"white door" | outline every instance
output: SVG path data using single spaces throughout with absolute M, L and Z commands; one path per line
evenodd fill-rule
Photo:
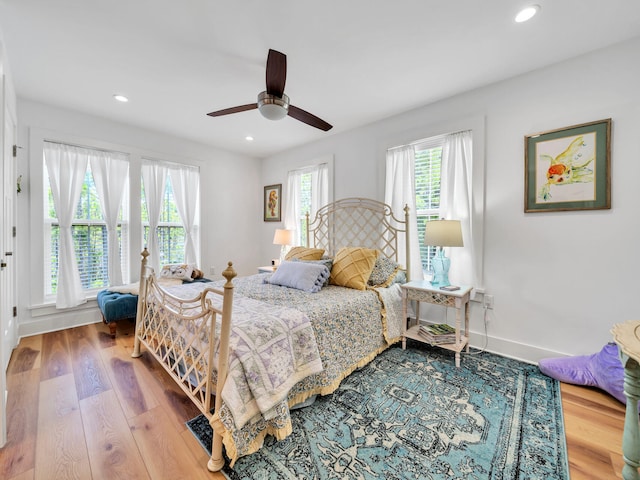
M 0 104 L 2 108 L 2 130 L 0 134 L 2 149 L 0 158 L 2 177 L 0 184 L 0 196 L 2 203 L 0 210 L 0 362 L 0 447 L 6 443 L 6 372 L 11 353 L 17 342 L 17 319 L 14 315 L 14 308 L 17 304 L 16 297 L 16 256 L 15 227 L 16 169 L 13 144 L 16 144 L 16 122 L 14 117 L 8 109 L 5 102 L 4 77 L 0 84 Z

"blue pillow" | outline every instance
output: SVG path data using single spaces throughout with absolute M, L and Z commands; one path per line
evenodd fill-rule
M 331 274 L 325 265 L 304 262 L 288 261 L 283 261 L 278 267 L 275 273 L 264 280 L 264 282 L 297 289 L 310 293 L 316 293 L 321 290 L 325 282 Z

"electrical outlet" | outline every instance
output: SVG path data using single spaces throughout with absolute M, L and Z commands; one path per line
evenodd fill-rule
M 487 309 L 493 309 L 494 305 L 494 296 L 492 295 L 484 294 L 483 299 L 483 307 Z
M 215 266 L 211 266 L 210 269 L 210 275 L 215 275 Z

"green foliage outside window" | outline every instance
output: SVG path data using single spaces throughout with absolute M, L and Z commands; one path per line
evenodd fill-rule
M 179 263 L 184 262 L 185 231 L 175 203 L 171 181 L 167 180 L 163 194 L 162 207 L 158 227 L 156 231 L 160 253 L 160 265 L 168 264 Z M 148 219 L 148 214 L 144 189 L 144 182 L 141 182 L 141 195 L 142 203 L 141 214 L 144 227 L 144 243 L 148 245 L 149 233 L 150 229 Z
M 419 241 L 422 266 L 425 272 L 431 270 L 431 260 L 435 253 L 436 248 L 431 246 L 424 246 L 424 238 L 425 226 L 428 221 L 439 219 L 441 176 L 442 146 L 434 147 L 415 151 L 415 180 L 416 202 Z

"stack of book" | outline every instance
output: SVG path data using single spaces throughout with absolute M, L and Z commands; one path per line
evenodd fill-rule
M 445 324 L 433 324 L 429 325 L 420 325 L 418 332 L 425 340 L 434 345 L 443 344 L 452 344 L 456 343 L 455 327 Z

